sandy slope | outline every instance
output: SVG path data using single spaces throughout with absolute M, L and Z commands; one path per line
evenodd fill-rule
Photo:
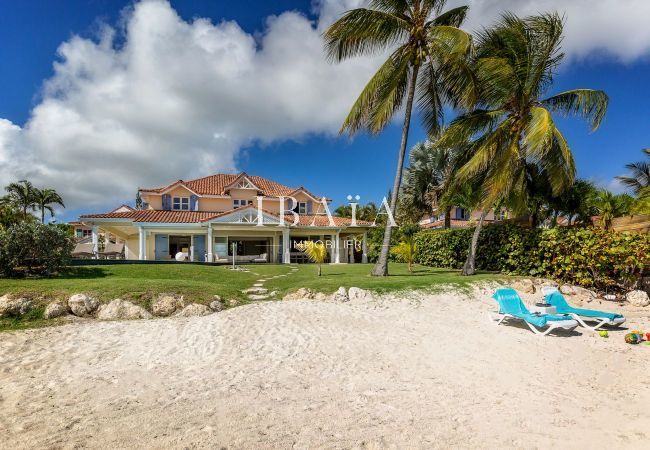
M 624 345 L 621 330 L 607 340 L 585 333 L 570 336 L 539 338 L 526 329 L 511 326 L 495 327 L 485 320 L 485 311 L 492 306 L 489 298 L 476 294 L 470 299 L 459 296 L 428 296 L 342 304 L 311 301 L 260 303 L 201 318 L 83 324 L 0 335 L 0 446 L 5 448 L 48 447 L 114 447 L 349 448 L 549 447 L 564 448 L 593 447 L 642 448 L 650 439 L 650 347 Z M 636 316 L 629 324 L 650 327 L 650 319 Z

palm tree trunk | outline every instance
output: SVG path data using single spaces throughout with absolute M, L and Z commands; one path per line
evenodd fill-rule
M 41 221 L 43 225 L 44 223 L 45 213 L 45 209 L 43 206 L 41 209 Z
M 445 213 L 444 228 L 446 229 L 450 229 L 451 227 L 451 207 L 447 207 L 446 211 L 445 209 Z
M 467 276 L 474 275 L 476 271 L 475 262 L 476 256 L 476 252 L 479 236 L 482 228 L 483 222 L 488 212 L 484 210 L 481 214 L 478 225 L 475 228 L 470 246 L 468 256 L 463 268 L 462 275 Z
M 392 188 L 390 207 L 392 216 L 395 217 L 399 190 L 401 183 L 405 154 L 407 146 L 411 117 L 419 67 L 416 64 L 413 68 L 413 74 L 410 81 L 404 119 L 401 142 L 393 188 Z M 392 230 L 391 222 L 387 220 L 384 232 L 384 236 L 382 246 L 378 260 L 371 272 L 372 276 L 388 276 L 388 260 Z
M 321 265 L 319 262 L 318 267 L 318 276 L 320 277 L 322 273 Z

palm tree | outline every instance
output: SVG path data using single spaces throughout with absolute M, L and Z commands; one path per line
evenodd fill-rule
M 431 212 L 434 206 L 440 208 L 441 198 L 451 184 L 455 161 L 455 153 L 449 149 L 436 147 L 431 142 L 416 144 L 411 150 L 409 158 L 409 167 L 405 169 L 401 198 L 401 207 L 406 217 L 410 220 L 418 220 Z M 445 213 L 445 227 L 449 228 L 451 206 L 447 206 Z
M 54 209 L 49 205 L 57 204 L 65 208 L 65 206 L 61 197 L 54 189 L 44 188 L 46 189 L 42 189 L 34 188 L 34 198 L 35 206 L 40 210 L 41 214 L 41 222 L 45 224 L 45 212 L 46 210 L 50 212 L 51 216 L 54 216 Z
M 21 210 L 24 218 L 27 218 L 29 209 L 34 210 L 36 204 L 35 195 L 35 189 L 32 183 L 26 180 L 20 180 L 20 181 L 12 183 L 5 187 L 5 189 L 8 193 L 7 197 L 11 203 Z
M 607 230 L 611 229 L 612 223 L 614 218 L 625 216 L 629 214 L 635 199 L 627 194 L 614 194 L 608 190 L 602 189 L 596 193 L 595 197 L 592 199 L 592 203 L 600 219 L 600 222 L 603 228 Z
M 630 171 L 630 175 L 626 176 L 621 176 L 615 177 L 619 180 L 626 186 L 632 189 L 635 195 L 639 195 L 650 187 L 650 149 L 644 149 L 643 151 L 648 158 L 648 160 L 627 164 L 626 168 Z
M 460 181 L 466 181 L 479 176 L 483 178 L 483 219 L 488 211 L 487 206 L 495 204 L 499 200 L 506 201 L 517 212 L 525 210 L 528 196 L 526 177 L 530 164 L 538 165 L 547 179 L 553 195 L 558 195 L 573 184 L 575 177 L 575 163 L 569 144 L 554 122 L 552 114 L 577 115 L 590 120 L 593 131 L 601 125 L 608 106 L 608 97 L 603 91 L 584 89 L 571 90 L 547 98 L 543 96 L 551 85 L 557 68 L 564 57 L 561 48 L 563 21 L 558 14 L 551 14 L 521 18 L 506 13 L 494 27 L 484 30 L 479 34 L 473 65 L 479 89 L 478 109 L 462 114 L 451 123 L 441 140 L 440 145 L 454 146 L 460 143 L 468 143 L 470 156 L 468 161 L 456 174 Z M 475 248 L 471 248 L 463 272 L 466 276 L 475 273 Z M 482 223 L 480 219 L 473 242 L 477 242 Z
M 318 242 L 309 241 L 304 244 L 303 251 L 309 259 L 313 262 L 317 264 L 318 268 L 318 276 L 320 277 L 322 274 L 322 265 L 327 257 L 328 253 L 327 249 L 324 243 Z
M 473 100 L 471 90 L 459 90 L 472 84 L 462 80 L 472 75 L 464 67 L 463 62 L 471 46 L 471 37 L 458 28 L 465 19 L 468 7 L 459 7 L 440 14 L 447 0 L 369 0 L 369 8 L 360 8 L 348 11 L 325 32 L 325 45 L 329 59 L 338 62 L 356 56 L 393 51 L 362 91 L 344 122 L 341 131 L 354 134 L 364 129 L 379 134 L 406 102 L 401 141 L 390 203 L 391 212 L 395 217 L 413 105 L 417 95 L 417 104 L 422 111 L 424 126 L 430 135 L 434 136 L 440 131 L 444 103 L 469 105 Z M 388 256 L 392 227 L 387 221 L 380 256 L 371 274 L 377 276 L 386 276 L 388 272 Z
M 577 223 L 583 224 L 591 224 L 591 217 L 597 215 L 597 211 L 594 209 L 592 199 L 596 196 L 597 188 L 591 181 L 580 179 L 575 181 L 573 185 L 562 193 L 560 196 L 552 198 L 549 205 L 553 212 L 553 225 L 556 225 L 558 217 L 562 216 L 566 218 L 568 225 L 573 225 Z

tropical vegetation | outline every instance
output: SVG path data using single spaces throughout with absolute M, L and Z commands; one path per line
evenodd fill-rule
M 362 91 L 344 122 L 340 131 L 354 134 L 365 129 L 375 134 L 381 132 L 403 105 L 405 114 L 390 204 L 391 214 L 396 216 L 398 199 L 413 107 L 416 101 L 428 133 L 435 136 L 442 126 L 443 108 L 446 103 L 455 106 L 470 104 L 472 100 L 470 91 L 460 90 L 462 76 L 472 76 L 465 68 L 464 61 L 471 48 L 471 36 L 459 28 L 466 16 L 467 7 L 460 7 L 444 12 L 445 0 L 370 0 L 367 8 L 359 8 L 349 11 L 327 29 L 324 36 L 327 55 L 332 61 L 339 62 L 352 57 L 390 52 L 389 56 Z M 383 243 L 378 260 L 372 271 L 373 276 L 386 276 L 388 272 L 388 258 L 393 224 L 388 221 L 385 226 Z
M 545 277 L 602 290 L 629 288 L 641 278 L 650 266 L 650 235 L 646 233 L 614 233 L 599 227 L 558 227 L 549 229 L 524 227 L 510 224 L 486 226 L 477 243 L 477 269 L 515 275 Z M 415 238 L 417 247 L 416 262 L 423 265 L 459 269 L 464 265 L 473 233 L 471 229 L 421 231 Z

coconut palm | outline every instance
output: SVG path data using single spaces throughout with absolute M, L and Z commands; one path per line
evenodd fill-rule
M 35 197 L 35 189 L 32 183 L 26 180 L 20 180 L 20 181 L 12 183 L 5 187 L 8 194 L 6 198 L 22 212 L 24 219 L 28 216 L 27 210 L 34 210 L 36 204 Z
M 455 161 L 455 154 L 451 149 L 435 147 L 431 142 L 416 144 L 411 150 L 409 157 L 409 166 L 405 170 L 401 196 L 401 207 L 404 215 L 410 220 L 418 220 L 431 212 L 434 206 L 440 208 L 441 197 L 449 187 L 453 179 L 453 173 Z M 451 206 L 447 206 L 445 213 L 445 227 L 449 228 Z
M 440 145 L 454 146 L 466 142 L 470 155 L 468 161 L 456 174 L 460 181 L 470 180 L 479 176 L 483 178 L 483 218 L 488 211 L 487 206 L 495 204 L 500 199 L 506 201 L 517 212 L 525 211 L 527 202 L 527 169 L 530 164 L 538 165 L 546 177 L 553 195 L 558 195 L 573 184 L 575 177 L 575 163 L 569 144 L 554 122 L 553 113 L 564 115 L 577 115 L 590 120 L 592 130 L 596 130 L 604 118 L 608 104 L 608 97 L 603 91 L 587 89 L 570 90 L 545 98 L 545 94 L 552 84 L 555 73 L 564 56 L 561 50 L 563 21 L 557 13 L 521 18 L 505 13 L 496 25 L 479 33 L 473 65 L 479 89 L 478 109 L 462 114 L 452 122 L 442 137 Z M 475 273 L 475 248 L 471 248 L 462 274 L 469 275 Z M 482 223 L 481 219 L 475 231 L 477 243 Z
M 400 260 L 407 263 L 408 272 L 412 273 L 417 250 L 415 239 L 415 235 L 420 231 L 420 227 L 416 224 L 405 224 L 401 229 L 402 240 L 395 246 L 391 249 L 391 253 L 397 257 Z
M 604 189 L 600 189 L 592 200 L 592 204 L 596 212 L 599 217 L 601 226 L 607 230 L 611 229 L 613 219 L 629 215 L 634 202 L 634 198 L 627 194 L 616 194 Z
M 65 208 L 65 206 L 61 197 L 54 189 L 44 188 L 46 189 L 41 189 L 35 188 L 33 193 L 34 197 L 35 206 L 41 213 L 41 222 L 45 224 L 45 212 L 46 210 L 50 212 L 51 216 L 54 216 L 54 210 L 51 205 L 57 204 Z
M 325 46 L 329 59 L 338 62 L 355 56 L 392 52 L 363 90 L 343 123 L 341 131 L 353 134 L 365 129 L 378 134 L 404 105 L 405 114 L 395 176 L 390 201 L 391 213 L 395 216 L 413 105 L 416 100 L 421 110 L 425 127 L 430 135 L 436 135 L 441 127 L 444 103 L 469 105 L 473 100 L 471 89 L 460 89 L 472 85 L 462 81 L 472 75 L 462 64 L 471 46 L 471 37 L 458 28 L 466 17 L 467 7 L 460 7 L 441 13 L 447 0 L 370 0 L 367 8 L 360 8 L 348 11 L 325 31 Z M 373 275 L 384 276 L 388 274 L 388 256 L 392 227 L 388 220 L 385 230 L 380 256 L 372 272 Z
M 648 158 L 648 160 L 627 164 L 626 167 L 630 172 L 630 174 L 626 176 L 621 176 L 615 177 L 619 180 L 626 186 L 632 189 L 635 195 L 640 195 L 645 189 L 646 193 L 650 186 L 650 149 L 644 149 L 643 151 Z

